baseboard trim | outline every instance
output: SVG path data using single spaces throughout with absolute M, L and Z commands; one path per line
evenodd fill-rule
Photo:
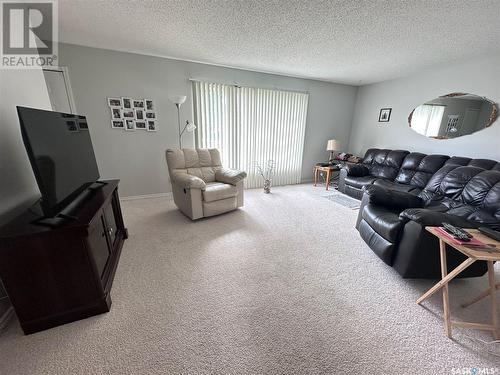
M 169 193 L 161 193 L 142 195 L 130 196 L 124 197 L 120 197 L 121 202 L 122 201 L 127 201 L 143 199 L 158 198 L 162 198 L 173 199 L 173 195 L 170 191 Z
M 0 332 L 1 332 L 5 329 L 6 329 L 14 315 L 14 310 L 12 306 L 10 306 L 6 312 L 0 317 Z

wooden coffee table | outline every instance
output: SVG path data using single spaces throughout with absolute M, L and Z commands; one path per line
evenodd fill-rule
M 332 173 L 333 172 L 338 171 L 341 169 L 336 165 L 326 166 L 322 166 L 316 165 L 314 168 L 314 186 L 318 186 L 317 185 L 318 174 L 321 172 L 326 172 L 326 180 L 325 184 L 326 186 L 326 190 L 329 190 L 330 181 Z
M 439 238 L 442 279 L 417 300 L 417 304 L 421 304 L 425 300 L 443 288 L 443 301 L 445 333 L 451 339 L 453 326 L 467 328 L 491 331 L 495 339 L 500 339 L 500 330 L 496 300 L 496 290 L 500 287 L 500 283 L 495 285 L 494 262 L 500 260 L 500 251 L 489 250 L 486 248 L 475 248 L 464 245 L 458 245 L 452 241 L 452 239 L 439 232 L 436 227 L 426 227 L 427 231 Z M 479 296 L 461 306 L 466 307 L 489 295 L 490 296 L 492 320 L 491 324 L 474 323 L 455 321 L 451 320 L 449 302 L 449 282 L 469 266 L 479 260 L 487 261 L 488 271 L 489 288 Z M 446 248 L 446 244 L 467 256 L 467 259 L 448 274 L 447 271 Z M 465 229 L 471 234 L 483 243 L 495 246 L 497 250 L 500 250 L 500 243 L 484 235 L 476 229 Z

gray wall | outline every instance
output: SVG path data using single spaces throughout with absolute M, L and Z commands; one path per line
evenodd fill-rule
M 423 103 L 433 99 L 441 95 L 453 92 L 466 92 L 487 97 L 497 103 L 500 101 L 500 55 L 492 55 L 426 70 L 408 77 L 360 87 L 357 94 L 355 111 L 350 138 L 350 150 L 361 155 L 370 147 L 376 147 L 398 149 L 405 149 L 427 153 L 437 153 L 500 160 L 500 120 L 490 127 L 473 134 L 450 140 L 439 140 L 429 139 L 413 131 L 408 127 L 407 118 L 412 109 Z M 391 118 L 389 123 L 378 123 L 379 109 L 392 106 Z
M 356 87 L 281 76 L 148 56 L 65 44 L 61 44 L 59 49 L 60 65 L 68 67 L 72 86 L 78 112 L 87 116 L 101 174 L 105 178 L 118 178 L 122 180 L 120 190 L 123 197 L 167 192 L 171 190 L 167 174 L 164 154 L 165 148 L 177 146 L 177 120 L 175 107 L 168 99 L 170 95 L 187 95 L 188 99 L 181 109 L 181 120 L 192 120 L 191 84 L 189 78 L 228 83 L 260 87 L 308 91 L 310 95 L 305 140 L 302 176 L 303 181 L 312 180 L 312 166 L 317 162 L 327 160 L 326 144 L 328 139 L 338 139 L 346 151 L 356 92 Z M 109 109 L 106 103 L 106 97 L 124 96 L 140 98 L 152 98 L 156 103 L 159 128 L 158 133 L 128 132 L 111 129 Z M 191 147 L 194 143 L 193 134 L 184 137 L 184 147 Z
M 39 195 L 38 188 L 22 141 L 17 113 L 16 106 L 29 106 L 44 109 L 51 109 L 50 103 L 42 72 L 37 70 L 27 70 L 21 71 L 0 69 L 0 174 L 1 178 L 0 191 L 0 224 L 10 219 L 35 201 Z M 0 320 L 10 306 L 8 299 L 4 298 L 6 294 L 0 283 Z

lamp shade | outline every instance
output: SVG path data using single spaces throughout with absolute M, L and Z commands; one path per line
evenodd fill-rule
M 177 105 L 179 105 L 183 104 L 186 100 L 187 97 L 182 95 L 174 95 L 169 97 L 170 101 Z
M 188 123 L 186 127 L 186 131 L 190 132 L 194 132 L 192 131 L 196 130 L 196 125 L 191 123 Z
M 339 151 L 340 149 L 340 143 L 336 140 L 334 139 L 330 139 L 332 140 L 328 140 L 327 147 L 327 151 Z

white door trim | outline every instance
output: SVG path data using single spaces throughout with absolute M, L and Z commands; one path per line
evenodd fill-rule
M 61 72 L 64 80 L 67 96 L 68 94 L 68 99 L 72 115 L 73 114 L 77 114 L 77 111 L 74 99 L 73 94 L 72 88 L 69 76 L 69 72 L 67 67 L 44 67 L 43 70 Z

